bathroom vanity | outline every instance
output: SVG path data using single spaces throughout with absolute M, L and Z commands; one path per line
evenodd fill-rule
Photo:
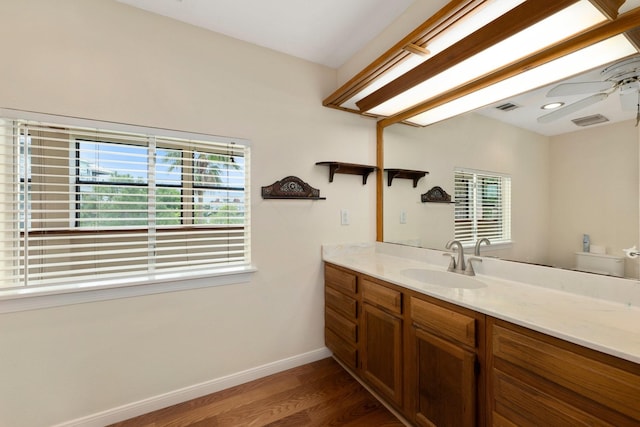
M 439 251 L 415 250 L 379 243 L 375 245 L 323 247 L 325 266 L 325 337 L 327 346 L 342 364 L 410 422 L 420 426 L 501 426 L 530 425 L 565 426 L 569 425 L 640 426 L 640 309 L 638 305 L 638 283 L 573 272 L 522 265 L 484 258 L 477 269 L 479 275 L 470 277 L 446 271 L 446 261 Z M 547 283 L 542 285 L 505 280 L 509 277 L 530 277 Z M 613 293 L 609 299 L 593 298 L 598 292 Z M 570 283 L 578 283 L 584 292 L 576 292 Z

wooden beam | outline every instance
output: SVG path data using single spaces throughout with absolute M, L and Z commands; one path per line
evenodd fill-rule
M 378 167 L 376 178 L 376 191 L 377 195 L 376 200 L 376 241 L 383 242 L 383 190 L 384 186 L 383 179 L 384 169 L 383 171 L 384 163 L 384 128 L 377 121 L 376 130 L 376 150 L 377 162 L 376 166 Z
M 414 43 L 411 43 L 406 45 L 403 49 L 411 53 L 416 54 L 420 56 L 425 56 L 425 57 L 430 55 L 430 51 L 426 48 L 421 46 Z
M 436 107 L 531 69 L 622 33 L 640 28 L 640 7 L 631 11 L 619 16 L 615 21 L 607 21 L 586 32 L 559 43 L 543 51 L 500 69 L 472 82 L 460 86 L 446 93 L 410 108 L 402 112 L 379 121 L 378 125 L 383 128 L 403 121 Z
M 640 52 L 640 27 L 637 27 L 633 29 L 626 32 L 625 31 L 625 35 L 630 42 L 634 45 L 639 52 Z
M 619 9 L 625 2 L 625 0 L 590 0 L 591 3 L 597 8 L 606 16 L 611 20 L 615 20 L 617 18 Z
M 361 111 L 365 112 L 402 93 L 455 65 L 525 29 L 534 24 L 575 3 L 578 0 L 538 0 L 533 2 L 529 1 L 523 3 L 495 20 L 489 25 L 483 27 L 427 61 L 409 71 L 402 76 L 359 101 L 356 104 Z
M 474 9 L 486 2 L 488 0 L 451 0 L 448 4 L 388 50 L 324 100 L 322 105 L 337 108 L 395 65 L 405 60 L 411 54 L 403 49 L 408 44 L 424 45 L 432 38 Z

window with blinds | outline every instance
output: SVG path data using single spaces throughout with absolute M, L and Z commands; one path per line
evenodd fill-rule
M 0 119 L 0 192 L 2 199 L 0 230 L 4 244 L 0 254 L 0 289 L 54 285 L 70 283 L 101 284 L 113 279 L 158 278 L 165 274 L 204 274 L 250 263 L 249 192 L 248 178 L 249 154 L 247 142 L 228 138 L 198 135 L 152 129 L 158 133 L 136 132 L 137 128 L 123 125 L 128 131 L 74 126 L 59 123 L 10 118 Z
M 455 239 L 464 244 L 474 244 L 478 239 L 487 238 L 493 243 L 506 243 L 511 241 L 511 179 L 508 175 L 464 169 L 456 169 L 454 173 L 455 181 Z

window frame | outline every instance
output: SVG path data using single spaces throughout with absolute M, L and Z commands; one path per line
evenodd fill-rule
M 196 273 L 188 272 L 167 272 L 132 278 L 93 280 L 89 283 L 72 282 L 68 284 L 44 286 L 25 286 L 6 289 L 0 289 L 0 313 L 12 312 L 67 305 L 79 303 L 162 293 L 183 290 L 249 282 L 252 273 L 258 270 L 251 262 L 250 249 L 251 251 L 250 236 L 246 235 L 247 263 L 242 265 L 222 266 L 209 271 L 205 269 Z M 250 176 L 249 143 L 247 139 L 223 137 L 214 135 L 110 122 L 0 108 L 0 116 L 7 120 L 23 120 L 52 123 L 62 126 L 97 128 L 109 131 L 155 135 L 164 138 L 188 139 L 198 141 L 225 142 L 237 144 L 246 147 L 244 178 L 246 194 L 242 204 L 246 210 L 250 211 L 249 180 Z M 83 231 L 74 227 L 75 210 L 70 207 L 69 217 L 71 229 Z M 79 165 L 75 164 L 76 169 L 72 172 L 75 179 L 68 184 L 75 186 L 77 182 Z M 215 190 L 222 189 L 213 185 L 206 185 L 201 188 Z M 79 158 L 76 152 L 70 155 L 75 163 Z M 247 212 L 247 227 L 250 227 L 250 216 Z M 230 224 L 228 228 L 238 228 L 237 225 Z M 226 225 L 215 225 L 211 227 L 222 228 Z M 181 206 L 181 217 L 185 209 Z M 20 185 L 26 184 L 20 178 Z M 29 146 L 25 142 L 25 149 Z M 185 151 L 181 150 L 184 157 Z
M 479 239 L 489 237 L 493 248 L 499 246 L 503 247 L 512 245 L 511 202 L 511 185 L 512 179 L 509 174 L 458 167 L 454 167 L 454 180 L 455 203 L 454 212 L 454 233 L 455 239 L 460 241 L 464 247 L 473 247 Z M 499 197 L 484 197 L 481 192 L 487 185 L 478 185 L 478 179 L 493 180 L 500 180 Z M 488 221 L 497 221 L 500 225 L 500 234 L 499 238 L 481 235 L 479 222 L 483 220 Z M 459 198 L 460 189 L 459 184 L 462 175 L 470 175 L 472 179 L 467 179 L 466 197 Z M 498 212 L 502 218 L 499 219 L 485 217 L 485 211 L 496 206 L 496 198 L 500 205 Z M 459 235 L 463 233 L 470 234 L 461 223 L 464 219 L 471 223 L 470 231 L 471 237 L 465 238 Z M 498 226 L 491 229 L 497 230 Z

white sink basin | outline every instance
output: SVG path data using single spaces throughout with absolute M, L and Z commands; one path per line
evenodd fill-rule
M 428 284 L 452 288 L 476 289 L 486 287 L 487 285 L 474 277 L 466 276 L 457 273 L 442 271 L 417 268 L 409 268 L 401 271 L 401 274 L 408 278 Z

